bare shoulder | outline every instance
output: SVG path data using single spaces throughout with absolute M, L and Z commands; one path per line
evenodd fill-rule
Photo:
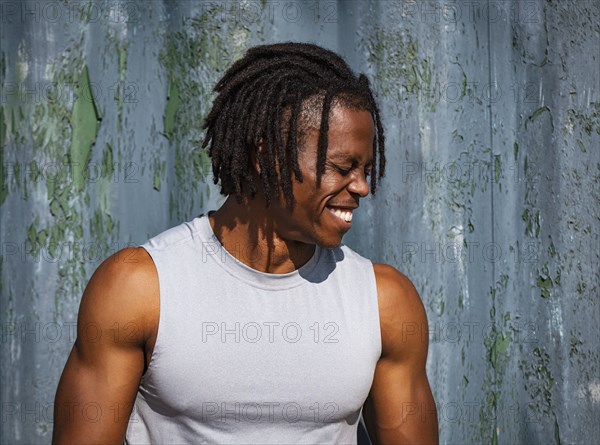
M 122 443 L 141 378 L 146 367 L 145 355 L 158 319 L 158 277 L 152 260 L 144 248 L 126 248 L 116 253 L 100 264 L 88 282 L 79 307 L 76 341 L 65 365 L 56 393 L 54 416 L 53 443 Z M 67 406 L 84 406 L 93 403 L 100 411 L 109 412 L 116 406 L 125 415 L 103 416 L 91 423 L 83 411 L 63 409 Z
M 108 258 L 98 267 L 90 279 L 82 297 L 78 318 L 78 335 L 84 333 L 86 338 L 95 333 L 100 339 L 107 329 L 111 332 L 109 336 L 116 344 L 124 341 L 130 345 L 135 344 L 142 345 L 152 334 L 158 321 L 159 303 L 159 288 L 157 272 L 153 262 L 147 251 L 140 247 L 130 247 L 121 250 Z
M 414 356 L 415 352 L 421 351 L 426 355 L 428 347 L 428 336 L 427 317 L 423 303 L 415 287 L 409 278 L 391 265 L 375 263 L 374 269 L 377 285 L 382 341 L 382 357 L 390 355 L 397 359 L 409 355 Z
M 137 289 L 146 291 L 155 284 L 158 284 L 156 269 L 151 257 L 145 249 L 141 247 L 127 247 L 117 252 L 103 261 L 91 277 L 89 285 L 93 287 L 100 286 L 125 286 L 127 290 L 132 290 Z
M 386 311 L 385 316 L 396 317 L 405 321 L 423 321 L 419 318 L 425 315 L 422 301 L 415 287 L 409 278 L 394 267 L 387 264 L 375 263 L 374 267 L 380 304 Z

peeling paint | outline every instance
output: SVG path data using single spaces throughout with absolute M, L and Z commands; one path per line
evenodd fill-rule
M 544 113 L 548 113 L 550 117 L 550 121 L 552 130 L 554 131 L 554 124 L 551 111 L 549 107 L 548 106 L 544 106 L 537 109 L 529 116 L 525 122 L 525 128 L 527 129 L 529 123 L 533 122 Z
M 70 121 L 72 128 L 72 140 L 69 154 L 74 171 L 74 175 L 73 179 L 76 190 L 80 192 L 84 189 L 84 172 L 90 159 L 92 145 L 94 144 L 98 133 L 100 117 L 93 95 L 87 66 L 84 66 L 79 77 L 78 84 L 76 88 L 77 98 L 74 103 Z
M 280 6 L 269 4 L 276 13 L 249 26 L 221 13 L 217 1 L 199 8 L 188 2 L 136 4 L 145 20 L 110 24 L 94 16 L 97 11 L 89 2 L 75 7 L 73 21 L 41 24 L 29 18 L 5 23 L 8 42 L 0 60 L 1 79 L 31 88 L 36 81 L 64 85 L 62 96 L 29 102 L 9 93 L 0 108 L 2 239 L 24 246 L 26 262 L 0 255 L 0 284 L 6 324 L 26 319 L 73 323 L 83 288 L 100 257 L 127 242 L 140 243 L 166 226 L 197 215 L 199 208 L 215 204 L 216 188 L 212 183 L 210 158 L 199 147 L 203 136 L 202 121 L 215 94 L 210 90 L 220 75 L 251 44 L 279 38 L 322 40 L 346 53 L 355 68 L 368 70 L 386 126 L 389 173 L 365 218 L 357 214 L 354 244 L 368 256 L 380 256 L 406 272 L 420 290 L 432 330 L 442 326 L 430 345 L 428 373 L 437 402 L 441 402 L 441 443 L 588 443 L 600 435 L 597 421 L 600 349 L 593 322 L 600 285 L 598 230 L 600 103 L 596 86 L 599 73 L 592 56 L 600 22 L 600 11 L 589 2 L 535 2 L 524 5 L 508 2 L 501 21 L 486 17 L 479 5 L 469 5 L 449 32 L 447 16 L 415 15 L 401 2 L 336 2 L 339 23 L 315 23 L 305 14 L 298 24 L 282 21 Z M 3 402 L 34 404 L 50 401 L 70 344 L 63 338 L 55 344 L 29 345 L 11 339 L 3 345 L 2 362 L 19 371 L 7 375 Z M 16 417 L 2 426 L 2 442 L 47 443 L 51 425 L 45 420 L 30 428 Z M 68 165 L 72 161 L 99 168 L 100 175 L 76 185 L 67 174 L 48 181 L 47 164 Z M 83 88 L 97 80 L 104 90 L 78 112 L 90 117 L 87 132 L 72 121 Z M 433 170 L 436 162 L 448 169 L 442 180 L 416 175 L 405 182 L 404 166 Z M 508 87 L 494 103 L 479 94 L 488 83 Z M 451 82 L 456 85 L 455 103 L 430 93 Z M 461 326 L 460 340 L 443 338 L 444 326 Z M 356 46 L 339 39 L 340 31 L 357 30 Z M 490 245 L 502 248 L 500 259 L 492 262 L 484 249 Z M 68 245 L 94 246 L 85 253 L 69 257 Z M 459 420 L 448 422 L 449 407 L 456 402 L 462 411 Z M 470 177 L 453 179 L 453 172 L 474 166 Z M 136 103 L 127 100 L 133 82 L 140 87 Z M 86 144 L 75 147 L 73 139 L 78 131 Z M 439 244 L 442 255 L 423 252 Z M 134 210 L 128 204 L 132 196 L 141 204 Z M 456 259 L 449 256 L 454 248 L 462 251 Z M 92 75 L 82 82 L 82 67 Z M 471 336 L 469 328 L 486 326 Z

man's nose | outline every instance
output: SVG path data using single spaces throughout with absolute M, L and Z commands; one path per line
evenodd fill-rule
M 351 192 L 357 194 L 361 197 L 365 197 L 369 194 L 370 190 L 370 185 L 368 180 L 364 172 L 356 171 L 356 173 L 354 174 L 352 182 L 349 184 L 348 189 Z

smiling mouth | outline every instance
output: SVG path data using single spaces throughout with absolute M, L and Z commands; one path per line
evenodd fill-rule
M 326 206 L 327 210 L 335 216 L 341 220 L 347 223 L 351 223 L 352 219 L 352 209 L 343 208 Z

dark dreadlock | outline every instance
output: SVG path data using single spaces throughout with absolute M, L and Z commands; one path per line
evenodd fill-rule
M 298 149 L 298 133 L 303 131 L 299 122 L 306 110 L 301 109 L 308 99 L 318 98 L 321 110 L 316 172 L 318 186 L 325 168 L 330 110 L 333 102 L 355 109 L 369 111 L 373 116 L 376 128 L 373 146 L 373 164 L 371 180 L 371 192 L 375 194 L 377 179 L 383 177 L 385 168 L 384 133 L 379 114 L 367 77 L 363 74 L 356 77 L 344 60 L 333 52 L 312 44 L 292 42 L 251 47 L 244 57 L 231 66 L 213 89 L 218 94 L 204 123 L 207 135 L 201 147 L 205 148 L 210 142 L 209 154 L 212 160 L 214 183 L 221 182 L 221 193 L 225 195 L 235 194 L 239 203 L 245 195 L 255 196 L 257 189 L 252 173 L 251 152 L 255 152 L 260 166 L 260 175 L 267 207 L 270 205 L 272 186 L 276 197 L 281 186 L 288 206 L 294 203 L 291 185 L 292 171 L 299 182 L 303 180 L 297 159 Z M 256 150 L 262 140 L 264 153 Z M 276 163 L 280 165 L 278 181 Z

